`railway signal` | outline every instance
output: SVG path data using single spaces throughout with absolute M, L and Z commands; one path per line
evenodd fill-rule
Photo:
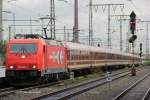
M 130 15 L 130 30 L 132 35 L 129 39 L 129 43 L 132 43 L 132 49 L 133 57 L 134 55 L 134 42 L 137 38 L 137 35 L 135 35 L 136 25 L 136 15 L 133 10 Z M 136 75 L 136 70 L 134 65 L 134 56 L 133 58 L 133 64 L 131 70 L 131 75 L 134 76 Z
M 136 15 L 133 10 L 132 13 L 130 15 L 130 26 L 131 34 L 134 34 L 136 27 Z
M 139 54 L 141 58 L 142 56 L 142 43 L 140 43 L 140 54 Z
M 130 37 L 129 42 L 129 43 L 133 43 L 137 38 L 137 36 L 136 35 L 132 35 L 132 37 Z
M 133 10 L 132 13 L 130 15 L 130 28 L 132 36 L 130 37 L 129 42 L 130 43 L 134 43 L 134 42 L 137 38 L 136 34 L 135 36 L 136 24 L 136 15 Z
M 97 47 L 100 47 L 102 45 L 98 44 L 97 43 Z

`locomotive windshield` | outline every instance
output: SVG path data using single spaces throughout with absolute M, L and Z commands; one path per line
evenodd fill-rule
M 26 44 L 21 43 L 17 44 L 11 44 L 10 47 L 10 52 L 15 53 L 36 53 L 37 49 L 37 48 L 36 44 Z

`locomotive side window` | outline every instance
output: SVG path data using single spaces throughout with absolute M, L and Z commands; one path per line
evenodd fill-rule
M 37 48 L 36 44 L 31 44 L 27 43 L 29 44 L 17 43 L 19 44 L 11 44 L 10 47 L 10 52 L 13 53 L 36 53 L 37 49 Z

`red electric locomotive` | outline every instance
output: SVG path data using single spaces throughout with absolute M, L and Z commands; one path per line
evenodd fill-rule
M 6 62 L 6 78 L 9 82 L 9 83 L 17 85 L 26 85 L 38 82 L 41 78 L 50 76 L 48 75 L 53 75 L 53 73 L 58 73 L 65 72 L 67 71 L 66 60 L 67 60 L 66 56 L 66 48 L 65 48 L 63 43 L 51 40 L 51 41 L 40 39 L 13 39 L 15 40 L 11 40 L 7 43 Z
M 104 49 L 97 47 L 95 47 L 79 44 L 68 42 L 64 42 L 53 40 L 47 40 L 39 38 L 35 39 L 15 39 L 8 41 L 7 45 L 6 56 L 6 78 L 9 83 L 15 85 L 30 85 L 35 84 L 42 81 L 39 80 L 52 80 L 64 77 L 67 73 L 71 71 L 75 72 L 79 72 L 85 71 L 96 68 L 99 68 L 103 66 L 109 66 L 130 65 L 132 64 L 133 56 L 135 60 L 133 64 L 140 64 L 142 60 L 138 56 L 126 53 L 116 52 L 109 49 Z

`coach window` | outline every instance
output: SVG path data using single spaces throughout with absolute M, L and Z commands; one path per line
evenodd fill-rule
M 99 56 L 98 53 L 95 53 L 94 60 L 97 60 L 98 56 Z
M 99 55 L 98 56 L 98 60 L 101 59 L 102 55 L 102 53 L 98 53 Z
M 85 58 L 85 54 L 83 52 L 82 56 L 82 60 L 86 59 Z
M 93 59 L 96 60 L 96 57 L 94 56 L 97 56 L 95 52 L 94 53 Z
M 81 57 L 78 59 L 82 60 L 83 59 L 83 55 L 80 51 L 79 57 Z
M 93 60 L 97 59 L 96 58 L 96 54 L 97 53 L 93 52 Z
M 83 60 L 86 60 L 86 55 L 88 54 L 84 54 L 83 56 Z
M 73 59 L 78 60 L 78 55 L 76 53 L 74 57 L 76 57 Z
M 81 58 L 80 51 L 78 51 L 77 55 L 77 59 L 80 60 Z
M 73 53 L 72 58 L 73 61 L 75 57 L 74 58 L 75 55 Z
M 120 55 L 118 55 L 118 59 L 120 59 Z
M 109 58 L 112 59 L 112 55 L 111 53 Z
M 71 57 L 71 60 L 73 60 L 73 54 Z
M 104 59 L 104 53 L 101 53 L 101 58 L 99 59 Z
M 99 59 L 104 59 L 105 57 L 104 58 L 104 53 L 101 53 L 101 58 Z
M 108 54 L 108 59 L 112 58 L 111 57 L 111 54 Z
M 76 57 L 73 59 L 77 60 L 78 59 L 78 55 L 76 53 L 74 57 Z
M 94 60 L 96 60 L 98 55 L 97 54 L 95 51 L 93 56 Z
M 113 57 L 114 60 L 117 59 L 116 56 L 116 54 L 114 54 L 114 59 Z
M 120 55 L 118 55 L 118 59 L 120 59 Z
M 130 58 L 127 56 L 126 60 L 128 60 Z
M 103 53 L 100 53 L 100 55 L 99 59 L 102 59 L 103 57 Z
M 101 57 L 101 53 L 97 53 L 97 59 L 98 61 Z
M 79 59 L 82 60 L 82 52 L 80 50 L 79 55 Z
M 122 58 L 122 56 L 120 54 L 119 57 L 120 61 Z
M 98 61 L 101 57 L 101 53 L 97 53 L 97 59 Z
M 113 57 L 112 53 L 111 55 L 110 53 L 110 59 L 114 58 Z
M 111 54 L 108 54 L 108 59 L 112 58 L 111 57 Z
M 87 57 L 88 53 L 86 52 L 84 55 L 84 60 L 89 59 Z
M 121 54 L 121 60 L 125 59 L 124 58 Z
M 85 54 L 83 52 L 82 56 L 82 60 L 86 59 L 85 58 Z
M 110 59 L 113 59 L 113 54 L 111 54 L 110 57 Z
M 116 57 L 117 61 L 119 58 L 117 54 Z
M 75 55 L 75 60 L 78 60 L 78 54 Z
M 98 54 L 100 53 L 95 53 L 95 57 L 96 55 L 95 60 L 98 60 L 100 55 Z
M 80 56 L 82 57 L 79 59 L 83 60 L 84 59 L 84 55 L 83 52 Z
M 81 58 L 81 54 L 77 54 L 78 58 L 76 59 L 80 60 Z
M 70 58 L 70 51 L 66 51 L 68 52 L 67 58 L 71 59 Z
M 126 56 L 126 60 L 128 60 L 128 56 Z
M 74 60 L 76 60 L 77 56 L 76 58 L 76 54 L 74 54 Z
M 96 55 L 95 60 L 99 59 L 99 53 L 95 53 L 95 57 Z
M 106 59 L 109 59 L 110 54 L 108 52 L 106 57 L 108 58 Z
M 117 55 L 117 59 L 119 60 L 120 59 L 120 55 Z
M 93 51 L 91 56 L 92 60 L 94 60 L 94 53 Z

